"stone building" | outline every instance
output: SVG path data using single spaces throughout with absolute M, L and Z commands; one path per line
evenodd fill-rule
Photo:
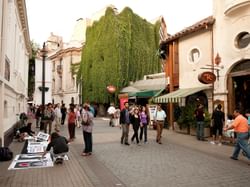
M 18 115 L 23 112 L 27 112 L 27 102 L 28 80 L 28 75 L 29 59 L 31 56 L 31 49 L 29 31 L 27 16 L 26 4 L 25 0 L 9 0 L 7 1 L 0 1 L 0 120 L 0 142 L 1 146 L 5 145 L 6 146 L 12 141 L 13 135 L 13 131 L 14 125 L 18 119 Z

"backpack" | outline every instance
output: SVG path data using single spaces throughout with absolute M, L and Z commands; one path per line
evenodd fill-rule
M 88 112 L 85 114 L 83 114 L 82 125 L 85 126 L 91 125 L 90 124 L 91 122 Z M 85 115 L 86 115 L 86 116 L 85 117 Z
M 13 156 L 13 152 L 7 147 L 0 147 L 0 161 L 7 161 L 12 160 Z

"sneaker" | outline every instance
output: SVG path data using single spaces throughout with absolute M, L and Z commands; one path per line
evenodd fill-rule
M 243 151 L 242 150 L 242 155 L 245 157 L 247 157 L 247 153 Z
M 218 143 L 218 146 L 222 146 L 222 143 Z
M 215 142 L 214 141 L 210 141 L 211 144 L 215 145 Z
M 144 144 L 148 144 L 147 140 L 146 142 L 145 140 Z
M 56 157 L 55 164 L 63 164 L 63 158 L 59 157 L 57 159 Z
M 126 142 L 126 143 L 124 144 L 129 146 L 130 144 Z
M 233 160 L 237 160 L 239 159 L 232 156 L 230 158 Z

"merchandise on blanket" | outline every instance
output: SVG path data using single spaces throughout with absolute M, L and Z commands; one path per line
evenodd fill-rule
M 53 167 L 53 161 L 52 161 L 50 153 L 47 153 L 43 158 L 41 154 L 24 154 L 16 155 L 15 159 L 13 160 L 8 169 L 9 170 L 25 169 L 36 168 Z
M 41 132 L 39 132 L 36 137 L 37 141 L 48 141 L 49 140 L 49 136 L 51 135 Z

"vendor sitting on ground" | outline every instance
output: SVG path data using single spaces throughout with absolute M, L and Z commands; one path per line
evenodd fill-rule
M 63 159 L 65 155 L 66 155 L 69 150 L 68 145 L 68 141 L 65 137 L 61 136 L 56 132 L 53 132 L 51 135 L 49 144 L 48 145 L 45 152 L 43 153 L 42 157 L 44 157 L 47 152 L 49 152 L 51 148 L 53 148 L 53 152 L 51 152 L 52 156 L 52 158 L 55 162 L 56 164 L 61 163 L 63 163 Z
M 18 130 L 19 132 L 18 136 L 18 140 L 19 142 L 23 142 L 25 137 L 29 135 L 29 136 L 33 136 L 35 133 L 35 132 L 31 130 L 32 123 L 28 123 L 27 125 L 22 127 Z

